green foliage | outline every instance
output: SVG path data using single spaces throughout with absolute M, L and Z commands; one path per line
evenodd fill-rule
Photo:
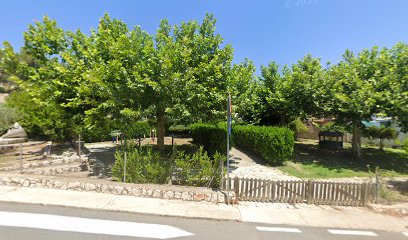
M 298 118 L 288 124 L 288 128 L 292 130 L 294 133 L 294 138 L 296 139 L 298 138 L 298 134 L 302 133 L 307 132 L 308 129 L 306 125 Z
M 176 178 L 179 183 L 183 185 L 196 186 L 219 187 L 221 174 L 220 171 L 220 163 L 225 160 L 225 157 L 218 153 L 215 153 L 212 160 L 204 150 L 202 146 L 198 151 L 192 155 L 185 154 L 184 152 L 178 152 L 176 155 L 175 162 Z
M 189 126 L 183 125 L 172 125 L 171 127 L 170 125 L 168 132 L 170 135 L 173 134 L 177 136 L 189 136 L 190 134 L 190 130 Z
M 233 135 L 234 143 L 238 146 L 244 149 L 257 154 L 261 156 L 271 164 L 276 165 L 281 165 L 285 161 L 292 155 L 294 147 L 294 142 L 293 133 L 290 129 L 286 128 L 279 127 L 275 127 L 255 126 L 248 125 L 244 126 L 233 126 Z
M 404 141 L 402 146 L 404 150 L 408 153 L 408 138 L 406 139 L 404 140 L 406 141 Z
M 383 127 L 371 126 L 364 129 L 363 134 L 367 137 L 385 139 L 393 139 L 397 137 L 397 133 L 395 129 L 393 128 Z
M 0 104 L 0 136 L 4 134 L 13 124 L 21 119 L 21 116 L 19 112 L 14 108 L 8 107 L 1 103 Z
M 376 138 L 380 139 L 380 149 L 383 149 L 384 146 L 383 141 L 385 139 L 394 139 L 398 136 L 397 131 L 393 128 L 387 127 L 383 127 L 372 126 L 365 128 L 363 131 L 363 135 L 370 138 Z
M 18 90 L 13 92 L 7 97 L 6 102 L 7 106 L 17 109 L 20 114 L 21 119 L 18 121 L 32 139 L 41 138 L 39 139 L 47 138 L 56 141 L 60 141 L 69 140 L 68 136 L 71 135 L 67 126 L 66 118 L 70 117 L 61 107 L 52 102 L 47 103 L 45 102 L 39 103 L 28 94 L 28 92 Z
M 190 132 L 194 143 L 198 145 L 203 146 L 206 151 L 211 155 L 213 155 L 217 152 L 219 153 L 223 153 L 226 151 L 227 141 L 227 129 L 225 124 L 220 123 L 216 124 L 197 123 L 190 125 Z
M 171 172 L 171 163 L 170 159 L 153 150 L 152 148 L 146 147 L 139 148 L 134 144 L 126 144 L 118 149 L 115 154 L 116 161 L 112 168 L 112 176 L 118 181 L 123 181 L 124 168 L 124 157 L 126 151 L 126 182 L 133 183 L 151 183 L 162 184 L 166 183 L 170 180 Z
M 330 122 L 325 124 L 321 124 L 315 123 L 314 125 L 319 128 L 320 131 L 323 132 L 339 132 L 343 133 L 347 131 L 346 130 L 345 127 L 334 122 Z
M 174 175 L 176 183 L 184 185 L 207 187 L 219 187 L 220 181 L 220 162 L 225 161 L 225 157 L 220 154 L 216 153 L 212 158 L 206 153 L 202 147 L 196 152 L 190 155 L 182 151 L 173 153 L 172 155 L 166 155 L 165 153 L 155 150 L 151 147 L 143 147 L 139 148 L 136 144 L 125 144 L 116 151 L 115 155 L 116 161 L 112 168 L 112 176 L 118 181 L 123 181 L 124 167 L 124 157 L 126 151 L 126 182 L 133 183 L 150 183 L 163 184 L 168 182 Z
M 29 111 L 24 111 L 29 115 L 27 121 L 32 128 L 45 129 L 40 120 L 47 122 L 57 121 L 59 124 L 46 124 L 51 132 L 44 135 L 61 138 L 68 138 L 70 134 L 82 132 L 87 139 L 96 140 L 108 136 L 109 132 L 121 126 L 129 126 L 142 119 L 151 119 L 158 123 L 158 138 L 162 140 L 166 119 L 176 123 L 187 124 L 195 121 L 218 120 L 225 112 L 225 94 L 228 90 L 236 95 L 245 89 L 255 69 L 250 60 L 240 64 L 232 64 L 233 50 L 231 46 L 223 43 L 223 38 L 215 32 L 216 20 L 212 14 L 207 14 L 201 23 L 197 21 L 190 21 L 171 26 L 166 19 L 161 22 L 156 33 L 152 35 L 144 31 L 140 27 L 130 28 L 123 22 L 106 14 L 100 20 L 97 28 L 88 35 L 78 30 L 74 32 L 66 31 L 59 27 L 56 21 L 46 17 L 30 26 L 24 34 L 25 43 L 20 54 L 15 52 L 9 43 L 5 43 L 4 50 L 0 51 L 0 69 L 5 69 L 5 74 L 17 84 L 19 89 L 30 97 L 33 105 Z M 40 116 L 33 111 L 37 106 L 46 107 L 57 110 L 58 114 Z M 56 125 L 63 125 L 68 129 L 55 136 L 57 129 Z M 126 127 L 123 132 L 136 132 Z M 39 121 L 29 122 L 37 117 Z
M 7 92 L 5 88 L 1 86 L 0 87 L 0 93 L 6 93 Z

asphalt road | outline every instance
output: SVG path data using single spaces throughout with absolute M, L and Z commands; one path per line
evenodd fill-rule
M 73 208 L 24 204 L 8 203 L 0 202 L 0 240 L 70 240 L 74 239 L 89 240 L 103 240 L 167 239 L 198 239 L 202 240 L 207 239 L 268 239 L 291 240 L 300 239 L 309 240 L 345 240 L 378 239 L 397 240 L 408 239 L 408 233 L 402 233 L 372 230 L 356 229 L 334 229 L 281 225 L 274 225 L 228 221 L 222 221 L 199 219 L 193 219 L 147 215 L 118 212 L 101 211 Z

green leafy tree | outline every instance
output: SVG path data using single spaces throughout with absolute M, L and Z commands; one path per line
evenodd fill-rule
M 2 64 L 18 85 L 20 93 L 31 107 L 25 108 L 30 116 L 30 123 L 44 130 L 64 128 L 61 138 L 81 132 L 91 133 L 105 131 L 105 135 L 109 134 L 109 128 L 118 129 L 125 132 L 132 131 L 130 125 L 139 120 L 148 119 L 156 122 L 158 131 L 158 145 L 163 148 L 164 140 L 164 132 L 166 121 L 185 124 L 194 121 L 211 121 L 223 118 L 225 111 L 226 94 L 228 90 L 236 97 L 249 83 L 255 70 L 251 62 L 247 61 L 241 64 L 232 65 L 233 51 L 230 45 L 223 46 L 223 38 L 215 32 L 215 18 L 208 13 L 201 24 L 196 21 L 183 22 L 179 25 L 170 26 L 167 20 L 162 21 L 155 35 L 151 35 L 137 27 L 130 30 L 126 24 L 105 14 L 100 20 L 98 27 L 89 36 L 78 30 L 74 32 L 62 30 L 54 20 L 44 17 L 42 22 L 35 22 L 24 34 L 25 43 L 21 51 L 35 60 L 23 59 L 22 61 L 9 45 L 5 44 L 6 60 Z M 43 112 L 35 113 L 36 108 L 45 109 L 58 113 L 49 118 Z M 32 121 L 43 118 L 50 124 L 42 125 L 40 121 Z
M 351 125 L 353 134 L 352 143 L 352 148 L 353 156 L 357 158 L 361 158 L 361 137 L 362 121 L 370 121 L 374 114 L 386 114 L 391 117 L 396 117 L 398 122 L 403 126 L 407 126 L 406 112 L 402 106 L 407 103 L 407 94 L 404 83 L 406 83 L 407 76 L 405 75 L 407 67 L 403 63 L 406 59 L 407 45 L 401 44 L 397 44 L 391 51 L 385 48 L 380 50 L 377 46 L 369 50 L 364 50 L 356 56 L 352 52 L 347 50 L 343 56 L 343 60 L 338 64 L 329 69 L 328 78 L 332 82 L 333 100 L 331 101 L 332 107 L 332 114 L 336 116 L 336 120 L 345 125 Z
M 397 137 L 397 133 L 395 129 L 394 128 L 386 127 L 381 127 L 372 126 L 365 128 L 363 131 L 363 135 L 367 137 L 374 138 L 378 138 L 380 141 L 379 149 L 382 150 L 383 150 L 384 146 L 384 140 L 387 139 L 394 139 Z

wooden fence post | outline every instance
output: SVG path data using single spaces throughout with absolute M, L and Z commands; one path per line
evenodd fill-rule
M 237 176 L 235 176 L 234 181 L 234 187 L 235 195 L 236 199 L 238 199 L 239 193 L 239 180 Z
M 362 205 L 365 206 L 367 205 L 369 199 L 369 195 L 370 187 L 369 183 L 365 182 L 362 186 L 363 191 L 362 198 Z
M 314 185 L 314 181 L 312 180 L 308 180 L 307 196 L 307 204 L 312 204 L 313 202 Z

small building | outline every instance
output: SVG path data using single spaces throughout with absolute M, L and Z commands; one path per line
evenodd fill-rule
M 319 147 L 322 148 L 331 150 L 335 150 L 342 149 L 343 147 L 343 133 L 341 132 L 319 132 Z

